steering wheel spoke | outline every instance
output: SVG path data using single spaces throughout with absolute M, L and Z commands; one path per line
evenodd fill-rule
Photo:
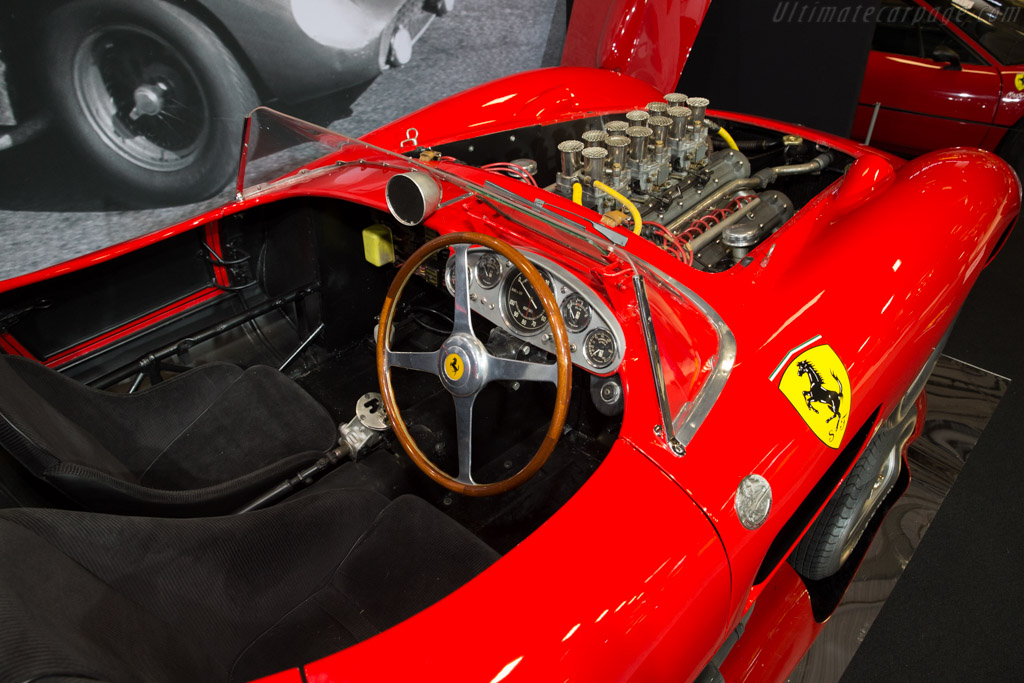
M 472 430 L 473 408 L 476 394 L 466 396 L 453 396 L 455 405 L 459 472 L 456 481 L 466 485 L 476 485 L 472 478 Z
M 389 367 L 396 367 L 431 373 L 437 376 L 439 351 L 425 352 L 398 352 L 386 349 L 386 362 Z
M 501 380 L 558 383 L 558 365 L 517 360 L 503 359 L 491 356 L 489 360 L 488 380 L 492 381 Z
M 468 244 L 458 244 L 453 246 L 455 254 L 454 281 L 454 315 L 453 334 L 462 333 L 472 335 L 471 311 L 469 293 L 469 287 Z

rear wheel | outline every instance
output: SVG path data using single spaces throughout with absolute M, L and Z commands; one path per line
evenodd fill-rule
M 236 167 L 244 116 L 258 103 L 256 93 L 237 61 L 209 28 L 189 13 L 162 0 L 85 0 L 60 7 L 48 17 L 43 43 L 50 98 L 62 126 L 73 141 L 102 172 L 109 191 L 119 199 L 135 205 L 161 205 L 201 200 L 226 187 Z

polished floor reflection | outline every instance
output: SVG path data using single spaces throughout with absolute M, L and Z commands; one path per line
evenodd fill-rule
M 910 479 L 905 492 L 892 505 L 871 542 L 864 551 L 864 558 L 844 595 L 806 655 L 788 678 L 794 683 L 828 683 L 839 680 L 920 542 L 1009 385 L 1009 380 L 943 355 L 926 386 L 928 409 L 922 435 L 909 449 Z

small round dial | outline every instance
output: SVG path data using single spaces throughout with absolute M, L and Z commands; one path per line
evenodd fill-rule
M 455 259 L 451 258 L 446 267 L 446 282 L 449 292 L 454 295 L 455 291 Z M 474 280 L 473 275 L 473 269 L 470 269 L 469 274 L 469 284 L 472 285 Z
M 581 332 L 589 325 L 592 318 L 592 310 L 590 306 L 580 294 L 574 292 L 566 296 L 562 303 L 561 310 L 566 327 L 571 331 L 576 332 Z
M 583 352 L 586 359 L 592 366 L 599 369 L 609 366 L 615 358 L 616 352 L 616 346 L 614 338 L 610 331 L 604 328 L 597 328 L 589 333 L 584 340 Z
M 501 263 L 495 254 L 489 253 L 480 257 L 476 265 L 476 275 L 477 281 L 482 288 L 490 289 L 496 286 L 500 280 L 502 269 Z
M 512 327 L 523 333 L 528 334 L 537 332 L 547 324 L 547 317 L 540 299 L 536 291 L 521 272 L 517 272 L 515 276 L 510 279 L 506 290 L 505 303 L 508 320 Z M 550 289 L 550 278 L 542 270 L 541 273 L 546 283 Z

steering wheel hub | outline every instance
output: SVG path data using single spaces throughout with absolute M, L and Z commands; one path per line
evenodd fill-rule
M 482 343 L 475 336 L 464 334 L 453 334 L 442 346 L 438 356 L 441 366 L 438 373 L 444 386 L 451 393 L 458 396 L 468 396 L 479 392 L 487 382 L 487 353 Z
M 129 115 L 132 120 L 136 120 L 142 116 L 151 116 L 160 114 L 164 108 L 164 97 L 165 89 L 160 85 L 144 84 L 136 88 L 133 94 L 134 100 L 134 107 Z

